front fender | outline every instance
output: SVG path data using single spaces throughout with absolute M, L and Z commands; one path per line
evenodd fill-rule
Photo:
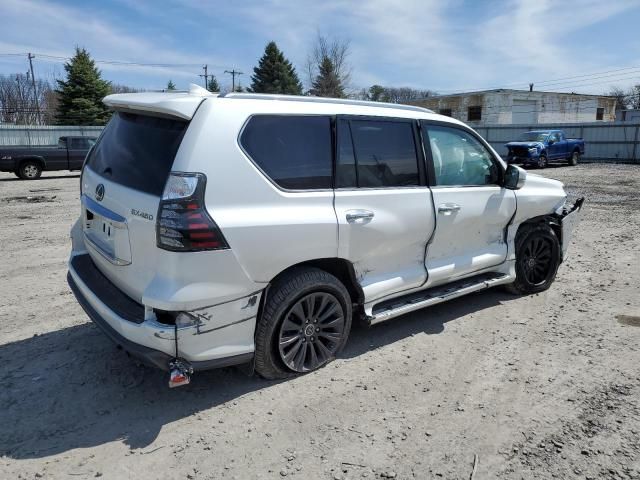
M 556 215 L 559 217 L 561 225 L 561 239 L 560 239 L 562 251 L 562 260 L 565 260 L 573 231 L 578 222 L 585 198 L 581 197 L 575 201 L 573 205 L 567 205 L 566 203 L 556 211 Z

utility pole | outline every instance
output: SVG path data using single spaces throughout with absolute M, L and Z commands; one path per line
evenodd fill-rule
M 230 71 L 226 70 L 225 71 L 224 73 L 228 73 L 228 74 L 232 75 L 232 92 L 235 92 L 235 78 L 237 74 L 238 76 L 243 74 L 243 72 L 237 71 L 234 69 Z
M 37 115 L 38 123 L 42 124 L 39 104 L 36 85 L 34 73 L 33 69 L 32 60 L 35 56 L 28 52 L 28 58 L 30 66 L 32 84 Z
M 204 78 L 204 86 L 208 91 L 208 76 L 209 78 L 208 71 L 208 65 L 206 64 L 202 67 L 204 71 L 204 74 L 202 74 L 198 75 Z

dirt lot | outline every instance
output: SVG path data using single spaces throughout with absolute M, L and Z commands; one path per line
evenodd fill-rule
M 470 478 L 476 454 L 478 459 L 476 479 L 511 478 L 640 479 L 640 167 L 582 165 L 546 169 L 543 174 L 564 181 L 572 194 L 585 194 L 588 204 L 575 235 L 568 262 L 562 265 L 555 285 L 542 295 L 516 298 L 495 290 L 460 299 L 367 329 L 357 328 L 340 359 L 318 372 L 284 382 L 267 382 L 230 368 L 196 375 L 190 386 L 169 391 L 164 373 L 133 365 L 87 318 L 74 300 L 65 281 L 69 229 L 79 210 L 77 174 L 47 175 L 40 181 L 25 182 L 0 173 L 0 360 L 4 382 L 0 390 L 0 478 L 32 478 L 239 479 L 291 477 L 305 479 L 403 478 Z

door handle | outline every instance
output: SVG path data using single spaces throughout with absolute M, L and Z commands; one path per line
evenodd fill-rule
M 364 224 L 368 223 L 372 220 L 374 216 L 374 212 L 366 210 L 348 210 L 346 213 L 346 219 L 348 223 L 353 224 Z
M 445 215 L 450 215 L 456 212 L 460 211 L 461 208 L 460 205 L 453 203 L 446 203 L 438 206 L 438 213 Z

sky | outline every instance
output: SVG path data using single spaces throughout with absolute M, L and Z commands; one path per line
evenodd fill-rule
M 602 94 L 614 85 L 627 88 L 640 82 L 640 0 L 360 0 L 290 0 L 174 0 L 0 0 L 0 75 L 28 71 L 27 52 L 33 52 L 36 77 L 55 79 L 64 75 L 63 64 L 77 46 L 87 48 L 108 81 L 142 89 L 163 89 L 170 78 L 180 90 L 188 88 L 189 83 L 201 83 L 202 65 L 206 64 L 222 85 L 230 85 L 231 77 L 224 70 L 241 70 L 240 83 L 246 86 L 267 42 L 274 40 L 296 68 L 303 83 L 307 84 L 305 64 L 318 33 L 350 43 L 351 89 L 355 91 L 376 84 L 434 90 L 442 94 L 496 88 L 527 88 L 530 81 L 539 90 Z

